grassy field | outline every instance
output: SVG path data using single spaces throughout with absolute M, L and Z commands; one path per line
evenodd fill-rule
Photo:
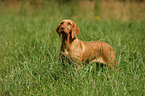
M 106 42 L 113 46 L 116 54 L 117 61 L 119 65 L 119 72 L 110 70 L 109 68 L 104 68 L 104 70 L 96 70 L 96 65 L 93 63 L 84 65 L 77 71 L 75 67 L 75 63 L 71 65 L 67 64 L 67 68 L 64 69 L 59 59 L 61 39 L 56 32 L 56 28 L 61 20 L 69 17 L 69 12 L 66 16 L 58 16 L 55 12 L 50 15 L 46 14 L 45 12 L 42 14 L 37 13 L 26 15 L 19 12 L 6 13 L 1 11 L 0 20 L 0 95 L 5 96 L 30 95 L 51 96 L 100 96 L 145 96 L 145 54 L 145 21 L 127 21 L 115 20 L 106 21 L 101 19 L 97 20 L 88 19 L 80 18 L 68 18 L 73 20 L 77 23 L 81 30 L 77 37 L 84 41 L 97 41 L 97 40 Z

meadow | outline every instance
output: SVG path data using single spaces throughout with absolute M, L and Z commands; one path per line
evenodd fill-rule
M 55 10 L 55 7 L 60 7 L 52 3 L 50 7 L 44 6 L 45 10 L 39 8 L 35 10 L 27 9 L 24 5 L 20 9 L 12 10 L 0 9 L 0 75 L 0 96 L 17 96 L 21 95 L 26 96 L 32 95 L 49 96 L 145 96 L 145 54 L 145 20 L 128 19 L 122 20 L 110 19 L 108 22 L 108 18 L 104 20 L 101 16 L 99 17 L 93 16 L 90 14 L 91 18 L 85 15 L 84 14 L 91 12 L 89 11 L 81 11 L 81 12 L 74 7 L 70 6 L 66 10 L 66 6 L 61 6 L 60 10 L 58 9 Z M 119 66 L 119 72 L 113 71 L 106 67 L 102 70 L 103 69 L 96 69 L 96 63 L 91 63 L 81 66 L 81 68 L 77 70 L 74 62 L 72 65 L 67 64 L 66 68 L 63 67 L 59 59 L 60 52 L 61 38 L 56 32 L 56 28 L 61 20 L 68 18 L 74 20 L 77 24 L 81 30 L 77 37 L 81 40 L 86 41 L 103 41 L 109 43 L 113 47 L 116 54 L 116 58 Z M 84 16 L 83 18 L 81 15 L 82 13 Z M 60 11 L 64 8 L 63 12 Z

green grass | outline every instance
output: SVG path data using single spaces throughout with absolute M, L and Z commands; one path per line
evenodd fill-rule
M 27 15 L 29 16 L 14 15 L 0 15 L 0 95 L 10 95 L 14 96 L 21 95 L 30 95 L 51 96 L 49 95 L 56 96 L 94 96 L 141 96 L 145 95 L 144 85 L 145 79 L 145 75 L 144 71 L 145 67 L 145 22 L 125 21 L 127 22 L 115 21 L 105 21 L 101 20 L 95 21 L 77 18 L 72 19 L 77 23 L 81 31 L 77 37 L 84 41 L 97 41 L 97 40 L 106 42 L 112 45 L 115 51 L 117 60 L 119 67 L 120 72 L 113 71 L 108 68 L 104 68 L 103 72 L 100 70 L 96 70 L 95 64 L 86 64 L 76 71 L 75 65 L 67 65 L 67 68 L 64 69 L 59 59 L 61 39 L 56 32 L 56 28 L 61 20 L 63 19 L 62 17 L 58 18 L 57 16 L 49 16 L 47 15 L 35 16 Z

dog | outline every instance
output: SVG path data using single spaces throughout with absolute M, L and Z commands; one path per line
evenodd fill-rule
M 56 29 L 56 31 L 59 35 L 60 37 L 62 34 L 62 38 L 61 49 L 60 56 L 62 60 L 67 59 L 70 61 L 70 60 L 75 61 L 78 65 L 84 63 L 91 62 L 89 63 L 96 62 L 94 63 L 105 65 L 109 67 L 114 70 L 115 68 L 119 71 L 118 66 L 115 56 L 115 53 L 112 47 L 112 46 L 107 43 L 99 41 L 82 41 L 77 38 L 76 39 L 76 35 L 80 32 L 80 28 L 78 26 L 74 21 L 65 19 L 61 21 Z

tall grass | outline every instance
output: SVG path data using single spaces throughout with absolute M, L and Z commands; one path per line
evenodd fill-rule
M 145 51 L 145 35 L 144 37 L 145 29 L 145 22 L 143 21 L 138 22 L 134 21 L 113 21 L 115 20 L 106 21 L 101 19 L 97 20 L 93 19 L 86 19 L 82 17 L 80 18 L 74 17 L 78 15 L 71 16 L 68 10 L 74 10 L 73 14 L 77 14 L 78 10 L 70 6 L 68 9 L 63 10 L 67 12 L 61 16 L 57 15 L 62 13 L 60 9 L 67 8 L 65 6 L 61 6 L 61 8 L 57 8 L 56 10 L 52 11 L 52 9 L 43 10 L 39 9 L 37 10 L 28 10 L 24 7 L 23 11 L 17 10 L 9 12 L 9 13 L 1 11 L 2 15 L 0 15 L 0 95 L 4 96 L 7 95 L 49 95 L 86 95 L 91 96 L 97 95 L 101 96 L 104 95 L 115 96 L 113 95 L 122 96 L 126 95 L 129 96 L 131 95 L 136 96 L 141 96 L 145 95 L 144 86 L 145 76 L 144 78 L 145 72 L 144 74 L 145 65 L 144 67 L 145 57 L 144 53 Z M 75 63 L 71 65 L 67 64 L 67 68 L 63 68 L 59 58 L 61 39 L 58 35 L 55 30 L 60 21 L 65 18 L 73 19 L 77 23 L 81 30 L 77 37 L 84 41 L 95 41 L 97 40 L 106 42 L 113 46 L 116 54 L 117 61 L 119 65 L 119 72 L 113 71 L 108 68 L 104 68 L 104 71 L 96 69 L 95 63 L 83 65 L 80 69 L 76 70 Z M 81 15 L 86 13 L 80 13 Z M 52 8 L 55 6 L 51 5 Z

